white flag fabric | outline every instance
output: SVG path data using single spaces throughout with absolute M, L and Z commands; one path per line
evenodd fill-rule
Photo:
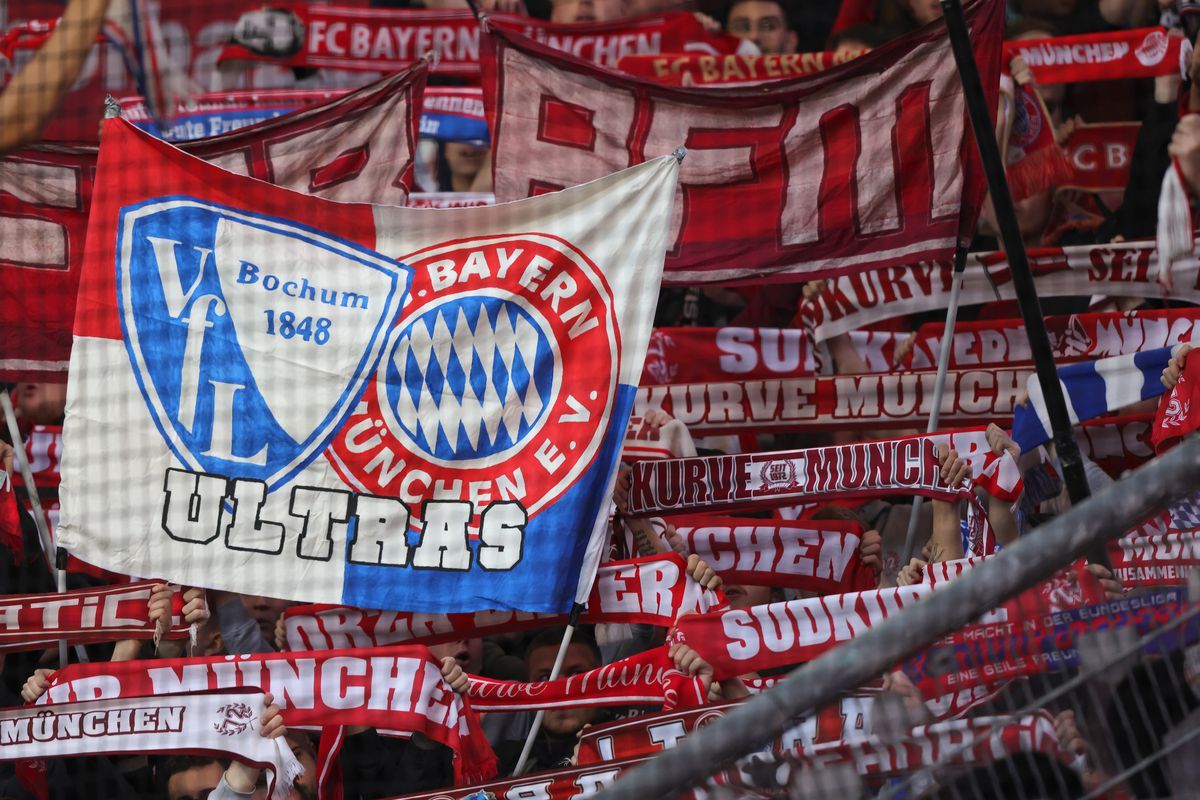
M 490 207 L 438 210 L 332 203 L 229 173 L 141 133 L 123 120 L 106 121 L 75 326 L 68 392 L 59 543 L 84 560 L 111 570 L 249 594 L 386 609 L 437 612 L 506 609 L 561 613 L 587 592 L 600 553 L 614 474 L 649 339 L 679 162 L 669 155 L 558 194 Z

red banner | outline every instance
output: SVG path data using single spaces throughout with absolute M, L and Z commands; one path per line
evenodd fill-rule
M 1193 255 L 1174 262 L 1171 269 L 1175 287 L 1168 292 L 1159 283 L 1155 242 L 1139 241 L 1124 243 L 1030 250 L 1030 265 L 1040 297 L 1105 295 L 1111 297 L 1161 298 L 1200 304 L 1200 262 Z M 847 275 L 832 279 L 816 298 L 801 301 L 799 318 L 818 343 L 849 331 L 906 315 L 946 309 L 954 272 L 951 262 L 926 262 Z M 962 280 L 961 301 L 962 307 L 1015 299 L 1009 268 L 1003 252 L 970 254 Z
M 79 275 L 96 163 L 95 147 L 57 147 L 48 145 L 14 152 L 0 159 L 0 238 L 7 244 L 0 254 L 0 380 L 64 381 L 66 376 Z M 407 201 L 419 115 L 415 113 L 425 77 L 424 66 L 390 77 L 334 101 L 252 127 L 181 145 L 184 150 L 228 170 L 329 199 L 402 205 Z
M 375 647 L 404 643 L 431 644 L 566 624 L 568 616 L 510 611 L 488 611 L 471 614 L 419 614 L 410 612 L 372 611 L 340 606 L 306 605 L 289 607 L 283 614 L 288 648 L 293 651 Z M 719 594 L 703 589 L 686 575 L 684 558 L 674 553 L 605 564 L 600 567 L 582 619 L 585 624 L 624 622 L 670 627 L 680 612 L 702 613 L 721 606 L 725 601 Z
M 55 593 L 27 595 L 11 595 L 0 597 L 0 652 L 43 648 L 65 638 L 70 644 L 85 644 L 131 639 L 153 639 L 156 631 L 149 619 L 148 603 L 154 582 L 145 582 Z M 171 626 L 165 638 L 178 639 L 189 637 L 189 627 L 181 619 L 182 595 L 177 591 L 173 596 Z
M 867 50 L 756 55 L 716 55 L 692 53 L 666 53 L 659 55 L 632 54 L 622 57 L 616 66 L 620 71 L 665 85 L 684 86 L 733 85 L 799 77 L 815 74 L 863 55 Z
M 245 655 L 201 658 L 74 664 L 53 673 L 39 704 L 61 703 L 79 700 L 139 697 L 245 687 L 256 687 L 272 694 L 287 726 L 317 728 L 329 725 L 367 726 L 405 734 L 420 733 L 454 750 L 456 775 L 465 780 L 482 780 L 495 774 L 495 757 L 468 702 L 449 688 L 442 677 L 439 664 L 424 647 L 394 647 L 335 651 L 309 655 L 287 654 Z
M 1033 40 L 1023 40 L 1004 43 L 1004 63 L 1019 55 L 1024 59 L 1039 84 L 1050 84 L 1151 77 L 1187 73 L 1187 62 L 1183 36 L 1169 36 L 1164 28 L 1144 28 Z
M 412 65 L 429 52 L 436 54 L 434 72 L 468 76 L 479 75 L 480 27 L 471 11 L 368 8 L 291 2 L 273 4 L 267 9 L 254 9 L 243 14 L 230 44 L 223 48 L 218 61 L 268 61 L 293 67 L 391 72 Z M 625 55 L 691 51 L 713 54 L 735 53 L 742 42 L 733 36 L 709 33 L 692 14 L 679 12 L 600 22 L 557 24 L 509 14 L 488 14 L 488 26 L 513 30 L 553 48 L 598 65 L 615 67 Z
M 723 282 L 792 281 L 951 255 L 960 232 L 972 227 L 982 196 L 982 177 L 964 116 L 963 95 L 945 31 L 934 26 L 908 35 L 828 73 L 740 89 L 690 90 L 659 86 L 599 68 L 503 29 L 483 43 L 497 52 L 484 61 L 484 93 L 492 135 L 496 199 L 507 201 L 586 182 L 682 145 L 690 149 L 682 165 L 663 283 L 677 285 Z M 995 103 L 1002 5 L 992 0 L 976 0 L 966 10 L 991 104 Z M 736 224 L 731 224 L 730 209 L 739 209 Z
M 1134 121 L 1078 125 L 1064 145 L 1072 168 L 1072 177 L 1067 183 L 1058 185 L 1058 189 L 1073 189 L 1095 192 L 1116 192 L 1125 190 L 1129 181 L 1133 154 L 1142 124 Z
M 930 415 L 937 374 L 934 369 L 919 372 L 879 373 L 640 387 L 635 400 L 635 414 L 659 407 L 684 423 L 695 436 L 741 432 L 767 433 L 844 428 L 879 430 L 920 428 Z M 1019 395 L 1024 392 L 1032 367 L 1021 369 L 958 370 L 947 373 L 940 420 L 944 424 L 957 426 L 1010 421 Z
M 479 711 L 513 711 L 604 706 L 660 705 L 667 709 L 698 706 L 705 702 L 705 691 L 698 678 L 689 677 L 677 669 L 663 646 L 575 675 L 550 681 L 509 681 L 471 676 L 467 693 L 473 707 Z
M 709 517 L 673 517 L 671 521 L 691 552 L 696 554 L 726 580 L 733 583 L 785 587 L 825 594 L 871 589 L 877 585 L 877 575 L 859 557 L 861 526 L 854 522 L 832 521 L 793 523 L 774 521 L 764 524 L 764 520 Z

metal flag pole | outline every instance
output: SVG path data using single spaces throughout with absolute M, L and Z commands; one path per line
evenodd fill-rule
M 1016 297 L 1027 336 L 1037 377 L 1041 387 L 1065 484 L 1072 504 L 1077 505 L 1090 496 L 1090 489 L 1068 412 L 1049 339 L 1044 326 L 1042 311 L 1018 224 L 1002 158 L 999 150 L 960 0 L 940 0 L 970 119 L 992 202 Z M 1089 561 L 1111 566 L 1104 548 L 1096 548 L 1088 554 Z
M 554 680 L 558 678 L 580 616 L 584 608 L 582 604 L 574 603 L 551 672 L 546 680 Z M 521 775 L 525 768 L 532 749 L 533 744 L 541 728 L 545 712 L 544 710 L 537 710 L 518 761 L 512 773 L 513 777 Z
M 56 578 L 56 588 L 59 593 L 66 592 L 66 572 L 56 554 L 55 549 L 27 456 L 25 446 L 20 433 L 11 397 L 9 391 L 0 391 L 0 400 L 7 428 L 13 443 L 15 460 L 19 466 L 41 545 L 47 561 Z M 61 638 L 58 642 L 59 668 L 67 666 L 67 641 Z
M 967 245 L 960 241 L 955 249 L 953 279 L 944 329 L 940 345 L 936 377 L 933 392 L 932 404 L 926 434 L 934 433 L 938 429 L 941 408 L 960 299 L 960 293 L 967 256 Z M 901 569 L 910 562 L 913 553 L 915 535 L 924 497 L 917 494 L 912 504 L 900 567 Z

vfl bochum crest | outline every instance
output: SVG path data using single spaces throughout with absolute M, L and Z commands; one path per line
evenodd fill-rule
M 412 270 L 364 247 L 291 222 L 186 197 L 161 197 L 121 209 L 117 238 L 117 291 L 123 338 L 138 383 L 155 424 L 177 458 L 192 471 L 263 482 L 267 492 L 283 484 L 321 454 L 350 412 L 382 353 L 384 343 L 405 298 Z

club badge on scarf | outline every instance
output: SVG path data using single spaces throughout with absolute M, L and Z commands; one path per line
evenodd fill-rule
M 460 781 L 484 780 L 495 774 L 496 760 L 469 702 L 448 688 L 441 674 L 439 664 L 424 647 L 391 647 L 304 654 L 272 654 L 74 664 L 53 673 L 38 703 L 50 707 L 84 698 L 116 699 L 202 693 L 207 691 L 251 687 L 272 693 L 286 725 L 305 728 L 339 725 L 376 727 L 393 735 L 423 734 L 455 751 L 455 778 Z
M 1050 188 L 1061 185 L 1071 177 L 1072 171 L 1065 154 L 1056 142 L 1054 126 L 1044 102 L 1034 85 L 1019 85 L 1015 93 L 1014 102 L 1014 119 L 1007 145 L 1007 176 L 1014 201 L 1019 201 Z
M 942 482 L 934 442 L 922 436 L 802 450 L 729 456 L 715 456 L 640 463 L 634 464 L 629 504 L 634 516 L 769 508 L 807 500 L 825 501 L 880 497 L 895 494 L 916 494 L 948 501 L 967 500 L 968 548 L 975 555 L 991 554 L 996 544 L 984 511 L 972 489 L 972 481 L 966 477 L 960 486 L 947 486 Z
M 62 475 L 61 545 L 89 562 L 125 573 L 160 575 L 180 583 L 300 600 L 427 612 L 461 612 L 497 608 L 560 613 L 586 598 L 608 531 L 605 514 L 649 333 L 679 161 L 668 155 L 560 195 L 513 205 L 440 211 L 329 202 L 228 173 L 142 133 L 124 120 L 107 120 L 75 328 Z
M 304 772 L 282 737 L 269 740 L 260 734 L 259 720 L 266 709 L 261 691 L 248 689 L 128 698 L 99 699 L 35 708 L 0 709 L 0 724 L 5 732 L 4 747 L 0 749 L 0 760 L 19 760 L 131 753 L 219 753 L 270 773 L 267 784 L 270 800 L 286 800 L 294 780 Z

